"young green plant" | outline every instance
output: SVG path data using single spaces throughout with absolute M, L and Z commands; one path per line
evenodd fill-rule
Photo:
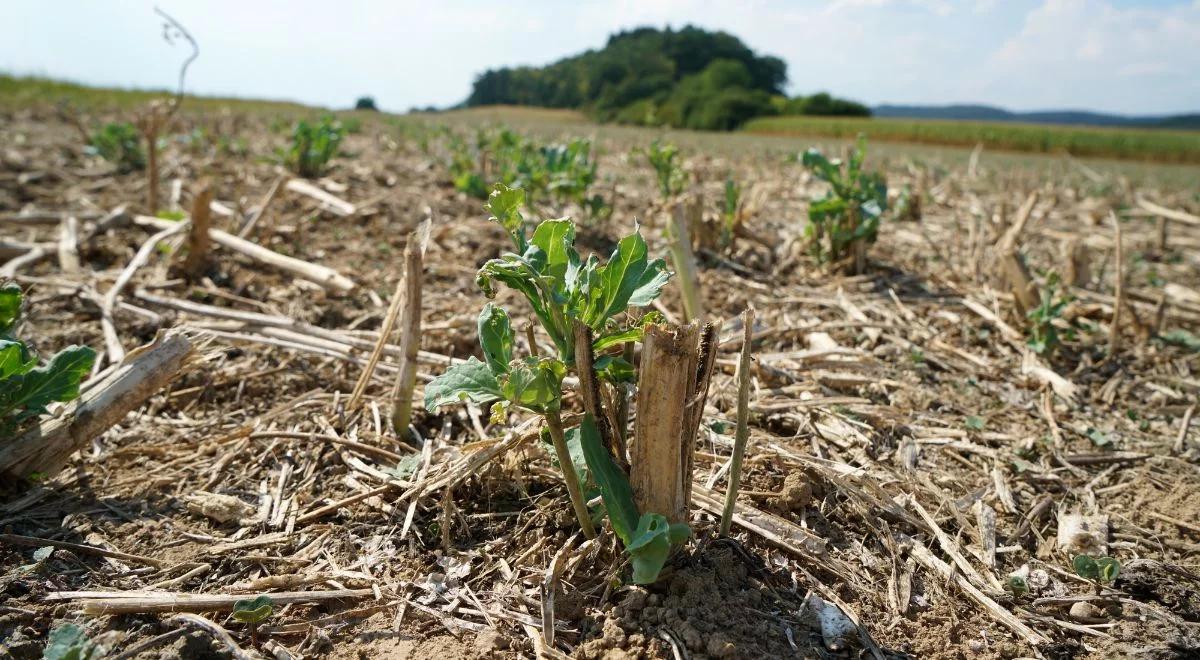
M 330 160 L 337 155 L 339 146 L 346 133 L 342 123 L 331 115 L 324 115 L 315 124 L 302 120 L 294 126 L 291 144 L 282 157 L 286 166 L 301 177 L 314 178 L 324 173 Z
M 19 286 L 11 284 L 0 288 L 0 436 L 9 437 L 20 427 L 47 412 L 47 406 L 54 402 L 68 402 L 78 397 L 81 382 L 91 370 L 96 354 L 92 348 L 81 346 L 69 346 L 53 356 L 48 362 L 40 366 L 38 358 L 26 343 L 14 336 L 13 332 L 20 317 L 22 294 Z
M 656 139 L 643 151 L 649 163 L 655 171 L 659 190 L 664 199 L 669 199 L 682 193 L 686 180 L 683 170 L 676 160 L 679 155 L 679 150 L 674 144 L 663 143 Z
M 648 306 L 660 293 L 670 276 L 663 259 L 649 259 L 646 243 L 637 230 L 622 239 L 606 263 L 593 255 L 584 261 L 574 247 L 575 225 L 568 219 L 542 221 L 529 236 L 520 210 L 525 198 L 525 191 L 498 184 L 485 205 L 493 220 L 504 227 L 516 250 L 489 261 L 480 268 L 476 281 L 489 299 L 495 296 L 497 282 L 521 293 L 558 352 L 555 356 L 515 356 L 516 336 L 507 310 L 488 302 L 478 319 L 479 338 L 485 360 L 471 358 L 450 368 L 425 387 L 426 406 L 431 412 L 440 406 L 465 401 L 481 404 L 492 403 L 493 419 L 502 419 L 510 406 L 536 413 L 545 420 L 579 523 L 589 537 L 595 534 L 567 443 L 561 415 L 563 379 L 575 365 L 574 322 L 584 323 L 594 335 L 593 350 L 597 354 L 641 338 L 642 326 L 623 323 L 628 308 Z M 611 382 L 630 380 L 634 369 L 617 356 L 605 356 L 603 365 L 597 364 L 597 375 Z
M 1051 271 L 1047 276 L 1045 285 L 1040 292 L 1040 304 L 1027 312 L 1029 337 L 1027 343 L 1034 352 L 1040 355 L 1052 355 L 1061 344 L 1060 333 L 1055 324 L 1060 321 L 1065 309 L 1071 301 L 1070 296 L 1059 291 L 1059 278 L 1056 272 Z
M 89 141 L 89 151 L 114 164 L 118 172 L 124 174 L 145 169 L 146 165 L 146 157 L 141 147 L 141 136 L 136 127 L 129 123 L 108 123 L 92 134 Z
M 866 153 L 866 139 L 860 136 L 846 163 L 826 158 L 818 149 L 811 148 L 802 155 L 802 163 L 819 179 L 829 184 L 830 188 L 824 196 L 811 202 L 808 210 L 809 222 L 805 230 L 812 254 L 822 263 L 837 263 L 849 256 L 853 256 L 853 271 L 860 272 L 865 267 L 865 247 L 876 240 L 881 217 L 887 208 L 887 185 L 881 174 L 864 172 L 862 168 Z

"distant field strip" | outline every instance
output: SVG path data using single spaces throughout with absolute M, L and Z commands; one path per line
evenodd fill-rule
M 1169 163 L 1200 163 L 1200 132 L 1142 129 L 1082 127 L 1011 123 L 860 118 L 839 118 L 789 116 L 754 119 L 742 129 L 750 133 L 769 135 L 814 136 L 851 139 L 861 132 L 875 140 L 961 146 L 971 146 L 982 142 L 985 148 L 1038 153 L 1068 153 L 1074 156 L 1146 160 Z

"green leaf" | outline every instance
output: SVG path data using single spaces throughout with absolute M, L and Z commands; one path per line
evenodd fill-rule
M 625 546 L 632 541 L 634 533 L 638 525 L 638 515 L 631 488 L 627 476 L 616 463 L 603 444 L 593 417 L 587 413 L 580 426 L 580 439 L 586 463 L 601 493 L 614 532 Z
M 572 261 L 578 262 L 578 255 L 573 248 L 575 237 L 575 227 L 572 221 L 565 219 L 544 221 L 536 228 L 530 241 L 531 245 L 537 246 L 545 254 L 545 265 L 539 272 L 553 277 L 558 288 L 563 288 L 568 266 Z
M 646 513 L 641 516 L 632 541 L 625 547 L 630 556 L 633 569 L 632 581 L 637 584 L 650 584 L 657 580 L 659 574 L 668 557 L 672 544 L 684 542 L 690 534 L 690 528 L 683 524 L 670 525 L 665 517 L 656 513 Z
M 42 656 L 43 660 L 89 660 L 100 657 L 104 654 L 105 649 L 89 641 L 83 628 L 71 623 L 63 623 L 50 632 L 45 649 Z
M 1086 430 L 1086 435 L 1097 448 L 1111 448 L 1113 445 L 1113 439 L 1107 434 L 1095 428 L 1088 427 Z
M 666 285 L 672 275 L 663 259 L 656 259 L 648 264 L 637 284 L 636 288 L 630 296 L 627 302 L 628 306 L 642 307 L 649 306 L 661 293 L 662 288 Z
M 88 347 L 71 346 L 57 353 L 46 366 L 32 369 L 22 374 L 13 374 L 0 383 L 0 427 L 12 428 L 29 418 L 44 413 L 47 405 L 53 402 L 66 402 L 78 397 L 80 384 L 92 367 L 96 355 L 94 350 Z
M 1162 342 L 1180 347 L 1193 352 L 1200 353 L 1200 338 L 1187 330 L 1179 329 L 1174 329 L 1158 337 Z
M 622 239 L 606 264 L 597 268 L 595 279 L 588 294 L 588 304 L 582 315 L 584 322 L 597 331 L 603 328 L 605 321 L 614 315 L 624 311 L 631 304 L 646 305 L 655 298 L 669 277 L 663 260 L 647 261 L 648 248 L 640 233 L 636 231 Z
M 500 377 L 500 390 L 504 398 L 517 405 L 539 413 L 558 410 L 560 406 L 562 380 L 566 372 L 566 364 L 554 358 L 539 358 L 531 356 L 519 362 L 512 363 L 507 374 Z
M 381 471 L 400 480 L 406 480 L 414 474 L 419 467 L 422 459 L 420 454 L 410 454 L 403 457 L 399 460 L 394 468 L 386 468 Z
M 571 461 L 583 489 L 585 499 L 590 500 L 600 493 L 592 476 L 591 470 L 587 464 L 583 448 L 581 427 L 573 427 L 564 431 L 564 437 L 569 453 Z M 547 430 L 545 442 L 551 443 Z
M 1008 576 L 1007 583 L 1007 587 L 1015 596 L 1019 596 L 1028 592 L 1029 590 L 1028 583 L 1025 577 L 1019 574 L 1013 573 Z
M 16 375 L 26 373 L 36 365 L 36 360 L 30 355 L 22 342 L 0 339 L 0 380 Z
M 1116 558 L 1106 556 L 1096 559 L 1098 578 L 1100 582 L 1107 583 L 1112 583 L 1119 574 L 1121 566 L 1120 562 Z
M 1073 568 L 1077 575 L 1086 579 L 1095 580 L 1099 579 L 1099 567 L 1095 559 L 1087 555 L 1079 555 L 1073 558 L 1072 564 Z
M 622 358 L 617 356 L 604 356 L 594 361 L 594 370 L 599 378 L 610 383 L 632 383 L 636 381 L 636 371 L 633 365 Z
M 252 599 L 243 599 L 235 602 L 232 616 L 237 622 L 252 624 L 258 624 L 270 617 L 273 612 L 273 601 L 269 596 L 263 595 Z
M 499 223 L 509 234 L 519 252 L 523 252 L 526 247 L 526 241 L 524 233 L 524 219 L 519 210 L 525 204 L 525 191 L 520 188 L 511 188 L 503 184 L 496 184 L 484 207 L 491 215 L 490 219 Z
M 593 342 L 593 352 L 599 353 L 611 347 L 633 341 L 640 341 L 644 334 L 644 328 L 640 326 L 627 328 L 626 330 L 602 336 L 597 339 Z
M 22 293 L 20 287 L 14 283 L 0 287 L 0 335 L 8 334 L 12 329 L 20 315 L 20 310 L 22 299 Z
M 466 401 L 482 404 L 503 397 L 500 386 L 488 365 L 472 356 L 465 362 L 453 365 L 444 373 L 425 386 L 425 404 L 428 411 L 432 412 L 441 406 Z
M 985 428 L 986 422 L 982 417 L 974 416 L 968 416 L 965 420 L 965 424 L 970 430 L 981 431 Z
M 514 335 L 508 315 L 503 308 L 487 303 L 479 315 L 477 324 L 479 340 L 484 354 L 485 360 L 493 374 L 499 375 L 505 373 L 512 358 Z

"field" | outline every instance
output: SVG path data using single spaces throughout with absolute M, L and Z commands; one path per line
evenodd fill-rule
M 55 108 L 48 89 L 0 106 L 0 272 L 24 292 L 23 322 L 12 331 L 45 359 L 74 343 L 99 353 L 79 403 L 57 404 L 0 440 L 0 658 L 40 658 L 52 629 L 79 632 L 117 658 L 519 658 L 1023 658 L 1196 657 L 1200 652 L 1200 420 L 1200 196 L 1198 167 L 871 142 L 865 167 L 886 176 L 886 203 L 875 239 L 849 242 L 850 258 L 830 258 L 805 227 L 829 188 L 800 157 L 808 138 L 662 131 L 590 125 L 577 115 L 508 108 L 398 117 L 360 112 L 312 177 L 298 176 L 294 120 L 335 131 L 302 106 L 187 99 L 158 136 L 161 201 L 150 207 L 147 168 L 122 172 L 79 135 L 142 114 L 144 100 L 76 89 L 71 108 Z M 499 411 L 475 397 L 426 411 L 424 397 L 445 390 L 444 372 L 495 354 L 554 356 L 559 343 L 495 263 L 538 220 L 571 216 L 579 255 L 617 256 L 635 227 L 675 274 L 651 303 L 621 309 L 609 323 L 655 325 L 675 338 L 689 313 L 711 322 L 718 342 L 680 372 L 689 380 L 712 355 L 709 385 L 644 416 L 660 392 L 607 379 L 626 356 L 641 378 L 661 377 L 646 338 L 575 359 L 566 378 Z M 622 514 L 593 455 L 558 461 L 554 421 L 581 428 L 593 405 L 626 448 L 607 446 L 606 459 L 634 478 L 639 509 L 650 487 L 635 480 L 650 447 L 673 439 L 640 431 L 693 412 L 699 428 L 683 435 L 664 471 L 684 472 L 689 539 L 675 543 L 652 583 L 634 584 L 639 557 L 617 526 Z M 550 144 L 588 138 L 594 173 L 527 189 L 526 223 L 497 224 L 470 187 L 538 164 Z M 478 317 L 488 301 L 476 277 L 483 268 L 513 321 L 505 340 Z M 100 395 L 118 381 L 135 383 L 136 402 L 98 428 Z M 654 140 L 679 146 L 678 168 L 658 177 L 645 155 Z M 568 470 L 583 477 L 595 539 L 574 513 Z M 732 475 L 740 479 L 730 534 L 719 530 Z M 415 404 L 407 433 L 391 425 L 394 398 Z M 531 267 L 553 268 L 561 252 L 518 249 Z M 873 189 L 855 187 L 855 222 L 866 223 Z M 395 397 L 398 374 L 415 364 L 416 392 Z M 824 138 L 815 143 L 831 156 L 850 152 L 849 142 Z M 729 180 L 740 186 L 740 202 L 726 206 Z M 734 458 L 744 414 L 745 460 Z
M 1014 123 L 870 118 L 843 118 L 790 116 L 761 118 L 750 121 L 743 129 L 748 132 L 767 135 L 815 136 L 851 139 L 861 132 L 876 140 L 923 144 L 970 146 L 981 144 L 987 149 L 1093 157 L 1156 161 L 1168 163 L 1200 163 L 1200 132 L 1150 129 L 1082 127 Z

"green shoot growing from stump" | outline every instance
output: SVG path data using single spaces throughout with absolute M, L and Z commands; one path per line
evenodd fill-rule
M 670 276 L 663 259 L 649 259 L 646 243 L 637 231 L 623 238 L 605 263 L 595 256 L 583 260 L 574 247 L 576 225 L 568 219 L 542 221 L 528 237 L 525 220 L 520 212 L 525 192 L 498 184 L 485 207 L 510 236 L 516 251 L 486 262 L 480 270 L 476 281 L 489 298 L 495 296 L 495 283 L 502 283 L 523 294 L 543 329 L 557 349 L 557 356 L 515 356 L 516 335 L 506 309 L 488 303 L 479 316 L 478 331 L 484 362 L 473 357 L 448 369 L 425 388 L 426 406 L 431 412 L 441 406 L 468 400 L 478 404 L 492 403 L 492 419 L 502 420 L 511 406 L 543 416 L 579 523 L 589 539 L 595 534 L 576 468 L 572 462 L 561 414 L 563 378 L 575 367 L 575 322 L 585 324 L 594 337 L 592 352 L 600 354 L 642 337 L 643 327 L 622 322 L 628 308 L 646 306 L 656 299 Z M 603 369 L 598 363 L 595 376 L 611 384 L 630 381 L 634 367 L 619 356 L 604 356 Z

